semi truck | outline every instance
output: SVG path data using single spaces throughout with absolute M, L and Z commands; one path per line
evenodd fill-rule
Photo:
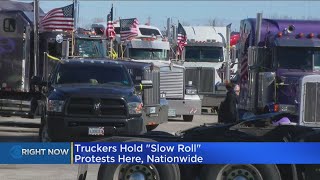
M 185 67 L 174 63 L 169 59 L 170 45 L 167 39 L 165 39 L 159 29 L 156 27 L 148 25 L 138 25 L 138 36 L 122 43 L 121 40 L 120 34 L 116 34 L 115 48 L 117 51 L 120 58 L 123 57 L 132 61 L 153 63 L 156 66 L 160 68 L 160 80 L 159 91 L 164 94 L 169 106 L 168 117 L 173 118 L 182 116 L 184 121 L 192 121 L 194 116 L 201 114 L 201 100 L 193 86 L 188 86 L 185 80 L 186 71 Z M 115 23 L 115 28 L 116 32 L 120 25 L 119 23 Z
M 241 88 L 239 109 L 253 113 L 282 112 L 286 112 L 295 115 L 295 121 L 300 124 L 305 125 L 319 125 L 320 119 L 319 90 L 320 64 L 320 58 L 319 54 L 320 40 L 316 30 L 320 28 L 320 21 L 306 20 L 289 20 L 263 19 L 261 13 L 258 13 L 257 18 L 249 18 L 241 21 L 240 29 L 239 54 L 239 61 L 241 69 L 239 83 Z M 300 94 L 303 90 L 304 94 Z
M 44 63 L 45 53 L 61 58 L 63 56 L 65 57 L 70 55 L 88 57 L 105 57 L 103 38 L 101 37 L 82 34 L 75 34 L 72 39 L 72 34 L 60 31 L 42 32 L 38 33 L 38 42 L 35 42 L 34 34 L 34 12 L 23 9 L 19 2 L 11 2 L 15 4 L 15 9 L 0 11 L 0 37 L 1 41 L 0 54 L 0 72 L 1 70 L 0 83 L 1 87 L 0 94 L 0 114 L 4 116 L 14 116 L 33 117 L 39 114 L 38 101 L 41 96 L 40 89 L 35 86 L 32 82 L 32 76 L 36 75 L 41 76 L 48 76 L 44 72 L 44 70 L 49 73 L 50 69 L 44 69 Z M 35 61 L 34 47 L 34 43 L 38 43 L 39 51 L 39 59 Z M 52 68 L 54 65 L 54 61 L 50 61 L 48 67 Z M 71 46 L 73 42 L 76 46 Z M 68 46 L 68 48 L 62 47 L 64 46 Z M 62 51 L 64 49 L 67 51 Z
M 197 89 L 202 101 L 202 108 L 208 108 L 211 110 L 217 111 L 220 104 L 224 99 L 226 94 L 226 90 L 224 86 L 224 76 L 219 75 L 219 71 L 222 66 L 226 63 L 226 27 L 202 26 L 183 26 L 186 32 L 187 38 L 187 44 L 183 52 L 181 60 L 183 61 L 183 64 L 186 68 L 186 75 L 185 82 L 192 82 Z

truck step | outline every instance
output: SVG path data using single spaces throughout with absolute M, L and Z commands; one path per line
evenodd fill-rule
M 217 114 L 213 108 L 207 107 L 202 107 L 202 113 L 200 114 L 207 115 L 213 115 Z

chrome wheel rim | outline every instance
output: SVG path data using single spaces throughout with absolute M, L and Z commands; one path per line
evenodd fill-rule
M 158 172 L 154 165 L 141 165 L 133 164 L 135 165 L 129 164 L 125 165 L 119 165 L 116 170 L 114 174 L 113 180 L 160 180 L 160 177 Z
M 218 174 L 217 179 L 226 180 L 263 180 L 263 178 L 261 174 L 258 169 L 254 166 L 249 164 L 245 165 L 226 165 L 222 168 L 221 169 Z

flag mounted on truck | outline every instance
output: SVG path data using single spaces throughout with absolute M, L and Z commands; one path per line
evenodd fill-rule
M 70 4 L 70 5 L 64 7 L 58 8 L 53 9 L 48 12 L 39 23 L 40 29 L 42 29 L 44 31 L 62 30 L 67 31 L 73 31 L 74 27 L 74 4 Z
M 112 5 L 110 12 L 107 16 L 107 24 L 106 35 L 108 39 L 113 39 L 116 35 L 115 30 L 113 24 L 113 7 Z
M 120 31 L 121 41 L 125 41 L 133 38 L 137 36 L 138 36 L 138 27 L 139 23 L 137 19 L 138 18 L 133 18 L 129 19 L 120 19 Z
M 178 31 L 177 29 L 178 34 L 177 39 L 177 54 L 180 55 L 181 55 L 184 48 L 187 44 L 187 37 L 186 32 L 182 25 L 179 22 L 178 27 Z

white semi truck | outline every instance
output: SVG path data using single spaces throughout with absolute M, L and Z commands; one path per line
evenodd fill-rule
M 221 72 L 221 69 L 225 69 L 227 55 L 226 46 L 226 35 L 227 27 L 201 26 L 184 26 L 183 28 L 185 29 L 187 37 L 187 44 L 184 49 L 181 59 L 186 69 L 186 75 L 185 82 L 191 82 L 197 90 L 199 95 L 202 100 L 202 107 L 211 110 L 218 110 L 221 101 L 225 99 L 226 91 L 224 84 L 224 77 Z M 236 71 L 236 66 L 231 66 L 234 72 Z
M 201 100 L 194 88 L 186 86 L 188 85 L 185 80 L 186 70 L 184 66 L 173 64 L 169 58 L 170 44 L 163 36 L 161 32 L 157 27 L 146 25 L 138 25 L 138 36 L 126 42 L 121 44 L 119 31 L 120 24 L 115 24 L 116 38 L 115 46 L 118 53 L 119 57 L 123 57 L 128 58 L 133 61 L 150 62 L 156 66 L 160 67 L 160 85 L 159 89 L 161 93 L 164 93 L 168 101 L 169 107 L 168 116 L 173 118 L 182 116 L 185 121 L 192 121 L 194 116 L 201 114 Z

